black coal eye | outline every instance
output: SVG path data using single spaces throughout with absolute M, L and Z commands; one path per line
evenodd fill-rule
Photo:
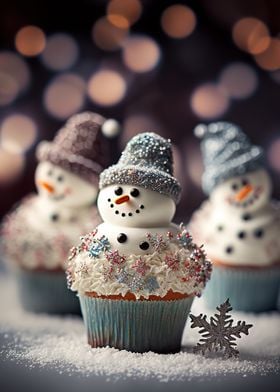
M 134 197 L 138 197 L 140 193 L 138 189 L 134 188 L 133 188 L 130 193 L 131 196 Z
M 61 175 L 57 177 L 57 181 L 62 182 L 64 179 L 65 178 Z
M 120 187 L 117 187 L 114 191 L 114 193 L 118 196 L 122 195 L 123 191 L 124 190 Z
M 52 176 L 53 173 L 51 169 L 49 170 L 48 170 L 47 174 L 48 176 Z
M 237 191 L 238 189 L 238 184 L 234 183 L 231 185 L 232 190 Z
M 249 184 L 249 181 L 245 178 L 243 179 L 242 180 L 242 185 L 245 186 Z

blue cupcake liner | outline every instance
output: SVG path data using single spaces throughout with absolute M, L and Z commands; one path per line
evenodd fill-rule
M 76 294 L 70 291 L 67 287 L 66 274 L 62 271 L 57 272 L 39 271 L 29 271 L 20 269 L 16 275 L 19 297 L 23 308 L 28 311 L 37 313 L 60 314 L 81 314 L 79 302 Z
M 153 301 L 141 300 L 135 301 L 105 299 L 79 295 L 85 325 L 87 330 L 88 342 L 92 347 L 113 347 L 118 349 L 141 353 L 149 351 L 153 351 L 159 353 L 174 353 L 180 351 L 183 330 L 194 298 L 189 297 L 184 299 L 169 301 Z
M 280 286 L 280 268 L 260 269 L 230 268 L 214 265 L 211 277 L 203 293 L 203 297 L 206 304 L 209 308 L 215 308 L 228 298 L 234 310 L 253 312 L 263 312 L 277 309 L 277 305 Z

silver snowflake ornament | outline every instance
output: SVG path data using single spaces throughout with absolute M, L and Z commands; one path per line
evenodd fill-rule
M 208 352 L 215 352 L 220 351 L 224 353 L 225 357 L 229 358 L 232 357 L 236 357 L 239 355 L 239 351 L 235 348 L 236 344 L 235 342 L 237 338 L 241 338 L 242 333 L 246 335 L 249 335 L 249 329 L 253 326 L 243 321 L 238 321 L 236 325 L 232 325 L 234 321 L 228 313 L 232 310 L 229 300 L 228 298 L 224 303 L 217 307 L 218 312 L 214 316 L 210 317 L 210 323 L 205 315 L 200 314 L 199 316 L 190 315 L 191 321 L 191 328 L 200 328 L 199 333 L 202 335 L 196 347 L 194 347 L 194 351 L 204 355 Z

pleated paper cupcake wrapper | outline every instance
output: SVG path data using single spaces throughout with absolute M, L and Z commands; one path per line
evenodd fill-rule
M 159 353 L 172 353 L 180 351 L 182 335 L 187 318 L 193 301 L 193 297 L 171 301 L 140 301 L 116 300 L 96 298 L 84 295 L 80 295 L 80 302 L 85 325 L 87 330 L 88 342 L 92 347 L 104 347 L 108 346 L 123 350 L 142 353 L 142 352 L 153 351 Z
M 19 270 L 16 276 L 17 278 L 18 292 L 22 306 L 25 310 L 37 313 L 60 314 L 81 314 L 78 296 L 67 288 L 66 276 L 64 272 L 33 271 Z
M 210 280 L 207 284 L 203 294 L 206 305 L 210 308 L 214 309 L 228 298 L 234 310 L 253 312 L 263 312 L 277 309 L 277 305 L 280 286 L 280 268 L 260 269 L 251 269 L 251 270 L 239 268 L 239 269 L 214 266 Z

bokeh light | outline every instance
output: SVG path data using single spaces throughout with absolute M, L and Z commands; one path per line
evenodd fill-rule
M 22 153 L 32 146 L 35 143 L 37 134 L 37 126 L 33 120 L 29 117 L 25 115 L 19 114 L 14 114 L 5 118 L 1 125 L 0 132 L 0 142 L 1 148 L 12 153 Z
M 88 83 L 88 94 L 92 101 L 102 106 L 111 106 L 115 105 L 121 101 L 124 97 L 127 89 L 126 82 L 122 75 L 116 71 L 111 70 L 101 70 L 95 73 L 90 79 Z
M 5 150 L 0 147 L 0 185 L 8 185 L 13 182 L 17 180 L 22 173 L 24 169 L 25 165 L 25 159 L 24 155 L 20 154 L 14 154 L 10 152 Z
M 13 102 L 18 96 L 22 92 L 26 90 L 29 85 L 30 81 L 30 72 L 28 67 L 25 61 L 18 55 L 14 53 L 8 51 L 0 52 L 0 105 L 2 106 L 7 105 Z
M 276 82 L 280 84 L 280 70 L 275 70 L 277 71 L 272 71 L 270 74 L 271 78 Z
M 142 132 L 154 132 L 162 134 L 162 129 L 159 124 L 155 118 L 149 115 L 141 113 L 134 113 L 136 114 L 131 114 L 126 117 L 123 123 L 123 129 L 120 138 L 121 148 L 124 148 L 129 140 L 134 136 Z
M 132 25 L 140 18 L 142 11 L 142 3 L 138 0 L 112 0 L 108 3 L 107 10 L 107 17 L 109 21 L 117 27 L 126 28 Z
M 225 92 L 229 97 L 234 98 L 240 99 L 249 97 L 254 93 L 257 88 L 258 84 L 258 80 L 257 75 L 253 68 L 246 64 L 240 62 L 236 62 L 231 64 L 225 68 L 221 75 L 219 84 L 223 88 Z
M 163 13 L 161 18 L 161 22 L 162 28 L 167 35 L 173 38 L 184 38 L 190 35 L 194 31 L 196 24 L 196 17 L 193 11 L 188 7 L 181 4 L 176 4 L 167 8 Z
M 185 163 L 186 171 L 188 174 L 193 184 L 199 188 L 201 188 L 201 178 L 204 170 L 200 149 L 198 144 L 190 143 L 188 143 L 188 144 L 185 151 L 186 162 Z
M 274 71 L 280 69 L 280 39 L 276 38 L 272 38 L 269 45 L 267 49 L 261 53 L 255 56 L 255 59 L 258 65 L 265 70 Z
M 191 107 L 194 113 L 199 117 L 207 119 L 212 119 L 217 118 L 225 114 L 229 106 L 229 98 L 225 94 L 221 87 L 213 83 L 207 83 L 196 88 L 192 94 L 190 101 Z
M 280 172 L 280 138 L 274 140 L 270 147 L 268 151 L 268 159 L 270 164 L 272 168 L 279 172 Z
M 145 36 L 136 35 L 129 38 L 125 41 L 123 52 L 123 60 L 127 67 L 132 71 L 141 73 L 150 71 L 156 67 L 159 62 L 161 55 L 160 48 L 156 41 L 149 37 Z
M 45 66 L 53 70 L 58 71 L 66 70 L 70 68 L 74 65 L 78 58 L 79 53 L 79 49 L 78 45 L 76 41 L 73 37 L 68 34 L 62 33 L 57 33 L 50 36 L 47 40 L 46 47 L 41 56 L 41 59 Z
M 39 27 L 30 25 L 31 26 L 26 26 L 20 29 L 17 33 L 15 39 L 15 45 L 18 52 L 25 56 L 29 56 L 30 57 L 39 55 L 44 49 L 46 44 L 46 38 L 44 32 Z
M 128 27 L 123 27 L 121 28 L 114 25 L 104 17 L 96 21 L 93 27 L 92 32 L 92 37 L 96 45 L 103 50 L 108 51 L 113 51 L 119 49 L 122 45 L 128 33 Z
M 252 54 L 257 54 L 261 53 L 267 49 L 270 43 L 270 37 L 268 29 L 266 25 L 260 20 L 256 18 L 251 17 L 247 17 L 239 20 L 234 24 L 232 35 L 235 43 L 239 48 Z
M 54 117 L 61 119 L 65 119 L 80 110 L 81 110 L 84 104 L 86 95 L 86 84 L 84 80 L 79 76 L 71 73 L 60 75 L 54 78 L 52 82 L 48 85 L 44 93 L 44 105 L 48 112 Z

